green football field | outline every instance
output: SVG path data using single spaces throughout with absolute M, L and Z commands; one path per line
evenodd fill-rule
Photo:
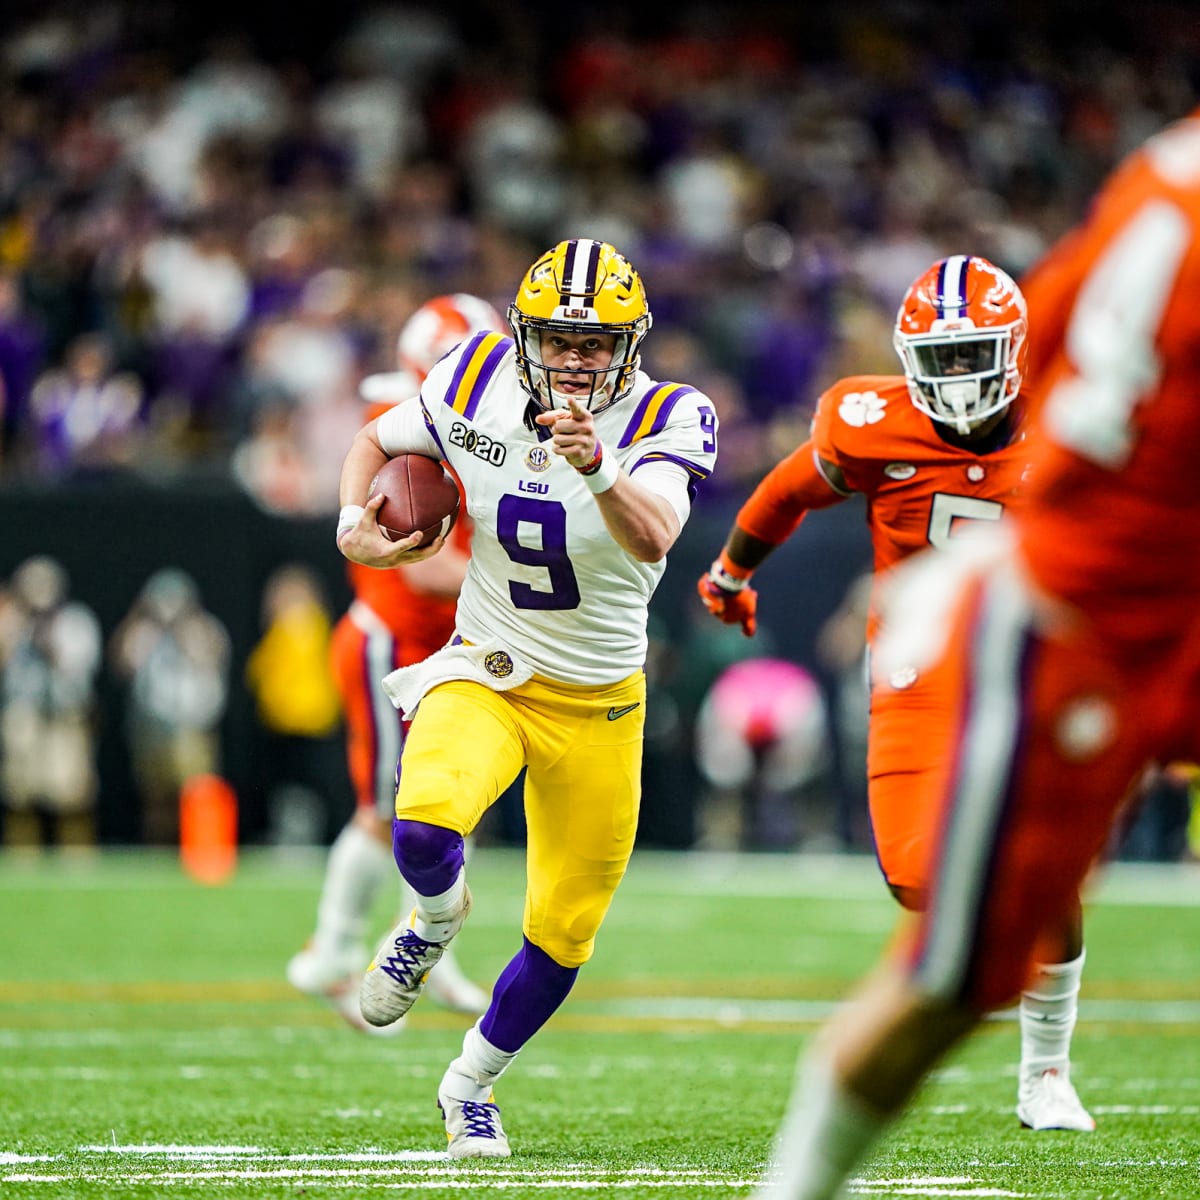
M 232 883 L 215 888 L 193 883 L 168 856 L 113 854 L 81 859 L 0 857 L 0 1197 L 170 1197 L 205 1190 L 226 1197 L 339 1197 L 395 1192 L 434 1197 L 718 1198 L 747 1196 L 763 1166 L 790 1087 L 797 1052 L 887 938 L 894 915 L 870 860 L 786 856 L 724 857 L 638 853 L 575 993 L 499 1084 L 497 1095 L 515 1151 L 511 1160 L 465 1166 L 449 1162 L 434 1097 L 444 1065 L 456 1054 L 467 1020 L 420 1002 L 398 1039 L 366 1038 L 284 982 L 284 964 L 310 930 L 322 865 L 320 855 L 281 859 L 264 853 L 245 857 Z M 1200 1196 L 1200 867 L 1110 870 L 1087 906 L 1088 960 L 1074 1057 L 1076 1082 L 1100 1125 L 1095 1134 L 1029 1133 L 1013 1115 L 1018 1030 L 1003 1014 L 944 1063 L 851 1186 L 863 1196 L 1062 1197 L 1114 1200 Z M 523 865 L 517 852 L 486 847 L 471 862 L 475 910 L 456 947 L 470 974 L 489 982 L 518 945 Z

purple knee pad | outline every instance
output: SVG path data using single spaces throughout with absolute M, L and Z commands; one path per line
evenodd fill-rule
M 401 874 L 409 885 L 421 896 L 438 896 L 449 890 L 457 878 L 464 864 L 464 843 L 462 835 L 445 828 L 421 822 L 393 818 L 393 855 Z
M 577 976 L 579 967 L 563 967 L 537 946 L 524 939 L 522 948 L 505 968 L 495 986 L 492 1001 L 480 1024 L 480 1031 L 490 1044 L 507 1053 L 515 1053 L 541 1028 L 569 994 Z

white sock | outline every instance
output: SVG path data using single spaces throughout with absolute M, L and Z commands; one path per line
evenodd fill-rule
M 788 1111 L 777 1135 L 771 1165 L 756 1200 L 833 1200 L 848 1177 L 883 1130 L 886 1119 L 870 1112 L 858 1099 L 848 1093 L 834 1075 L 828 1061 L 812 1052 L 801 1061 Z
M 415 919 L 413 927 L 418 936 L 429 942 L 440 943 L 448 941 L 458 930 L 465 889 L 465 872 L 461 869 L 452 886 L 440 895 L 425 896 L 415 893 Z
M 313 939 L 314 948 L 321 954 L 338 954 L 361 941 L 374 901 L 395 867 L 388 849 L 369 833 L 353 822 L 344 827 L 330 848 L 317 914 L 317 924 Z
M 515 1058 L 517 1052 L 503 1052 L 493 1045 L 481 1034 L 478 1021 L 464 1037 L 462 1054 L 451 1063 L 442 1081 L 441 1089 L 454 1099 L 484 1102 L 490 1098 L 493 1085 Z
M 1021 1039 L 1021 1076 L 1038 1075 L 1053 1067 L 1064 1074 L 1068 1073 L 1070 1044 L 1077 1018 L 1077 1004 L 1083 967 L 1086 955 L 1085 951 L 1069 963 L 1037 964 L 1035 976 L 1020 997 L 1019 1020 Z

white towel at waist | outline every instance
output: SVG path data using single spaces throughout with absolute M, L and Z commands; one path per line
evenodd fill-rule
M 454 680 L 472 680 L 499 692 L 509 690 L 528 681 L 533 675 L 532 667 L 516 658 L 497 641 L 471 645 L 462 643 L 447 645 L 418 663 L 393 671 L 382 680 L 383 689 L 404 719 L 411 720 L 421 699 L 434 686 Z

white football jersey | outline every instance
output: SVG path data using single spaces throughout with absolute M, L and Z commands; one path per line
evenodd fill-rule
M 381 424 L 380 436 L 390 451 L 423 450 L 448 460 L 462 482 L 474 528 L 470 563 L 457 606 L 457 634 L 473 644 L 498 638 L 542 676 L 574 685 L 608 684 L 643 667 L 647 646 L 648 603 L 665 570 L 665 562 L 643 563 L 630 556 L 613 539 L 583 478 L 547 445 L 551 434 L 528 418 L 530 399 L 517 380 L 512 339 L 484 332 L 465 341 L 436 365 L 422 386 L 419 400 L 434 448 L 412 436 L 395 437 L 401 424 Z M 639 371 L 631 394 L 596 415 L 596 430 L 606 449 L 630 475 L 670 498 L 684 521 L 695 483 L 709 476 L 715 464 L 718 422 L 709 398 L 687 385 L 655 382 Z

